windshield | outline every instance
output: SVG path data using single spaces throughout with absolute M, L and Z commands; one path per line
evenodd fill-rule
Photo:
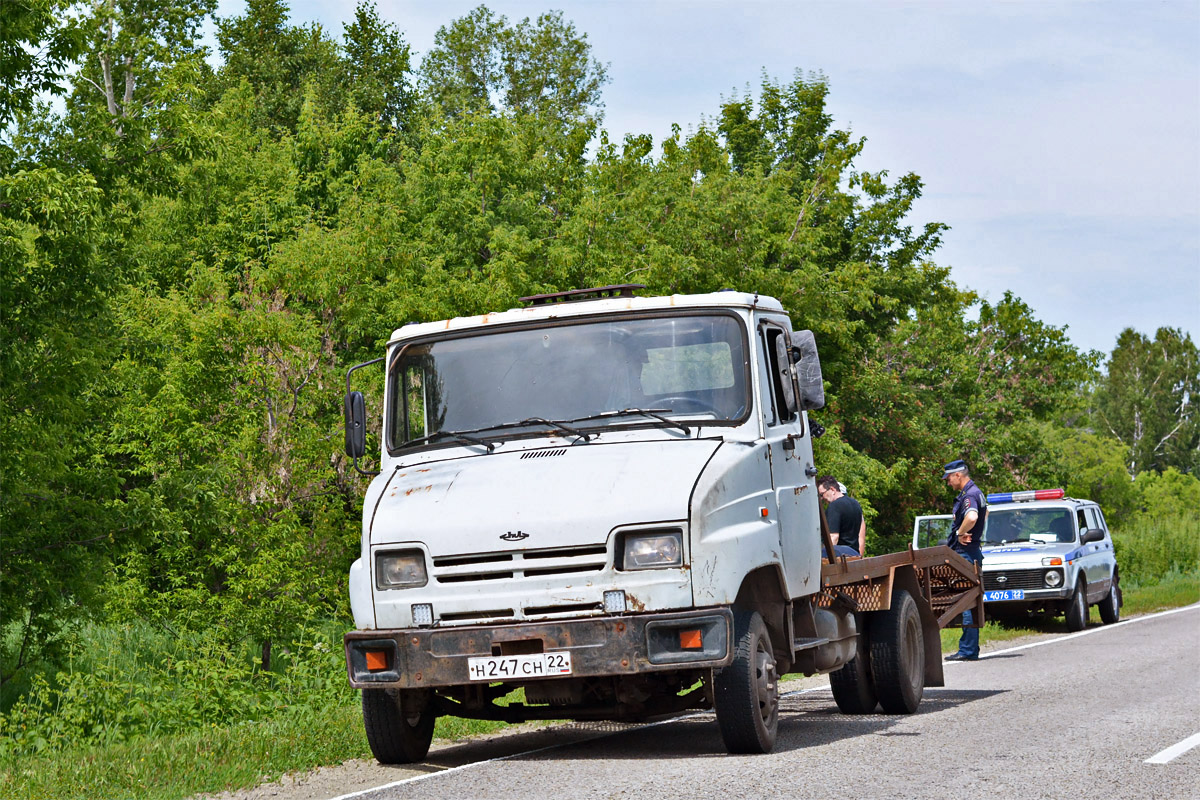
M 436 436 L 442 431 L 474 433 L 499 429 L 505 434 L 547 429 L 549 421 L 593 429 L 611 425 L 669 424 L 656 416 L 728 424 L 743 419 L 748 412 L 747 361 L 744 329 L 737 317 L 725 314 L 684 315 L 554 324 L 540 327 L 482 331 L 472 335 L 416 343 L 403 348 L 390 367 L 389 425 L 391 449 L 419 439 L 447 444 L 453 439 Z
M 995 544 L 1019 542 L 1045 543 L 1059 543 L 1074 542 L 1076 534 L 1071 512 L 1065 508 L 999 509 L 993 507 L 988 510 L 984 544 Z

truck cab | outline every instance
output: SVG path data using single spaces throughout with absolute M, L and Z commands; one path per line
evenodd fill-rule
M 984 596 L 988 616 L 998 619 L 1015 618 L 1033 611 L 1065 616 L 1068 629 L 1075 632 L 1086 627 L 1089 606 L 1098 604 L 1104 624 L 1119 621 L 1121 601 L 1119 575 L 1113 543 L 1102 512 L 1096 502 L 1068 497 L 1062 489 L 994 493 L 987 495 L 988 511 L 982 540 Z M 950 515 L 931 515 L 918 517 L 914 525 L 914 548 L 943 544 L 950 531 Z
M 381 364 L 384 389 L 379 468 L 364 496 L 361 554 L 350 570 L 349 593 L 356 629 L 345 637 L 349 681 L 363 692 L 364 723 L 374 755 L 384 763 L 419 760 L 428 748 L 434 718 L 442 714 L 513 721 L 542 718 L 637 720 L 691 708 L 715 708 L 724 740 L 732 752 L 767 752 L 773 745 L 778 714 L 777 678 L 786 671 L 832 672 L 854 661 L 862 622 L 849 587 L 822 593 L 823 537 L 808 412 L 825 401 L 813 334 L 795 331 L 779 301 L 742 291 L 641 298 L 627 285 L 529 297 L 522 309 L 404 326 L 392 334 L 383 357 L 350 370 Z M 365 454 L 366 401 L 347 375 L 346 447 L 356 464 Z M 911 602 L 918 626 L 935 624 L 928 603 Z M 524 701 L 495 702 L 520 687 Z M 905 702 L 914 706 L 920 692 L 910 684 Z M 874 607 L 888 609 L 890 594 Z

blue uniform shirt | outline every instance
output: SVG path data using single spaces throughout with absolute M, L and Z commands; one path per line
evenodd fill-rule
M 981 546 L 987 512 L 986 498 L 973 481 L 969 480 L 956 499 L 952 510 L 953 518 L 952 528 L 946 544 L 970 560 L 982 562 L 983 556 Z M 970 532 L 971 540 L 969 544 L 960 543 L 957 533 L 962 524 L 967 512 L 972 509 L 976 510 L 979 516 Z

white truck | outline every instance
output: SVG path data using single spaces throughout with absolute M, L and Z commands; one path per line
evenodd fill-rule
M 927 685 L 942 686 L 939 630 L 967 608 L 982 611 L 979 579 L 972 565 L 944 547 L 859 559 L 835 557 L 817 498 L 809 411 L 825 403 L 821 372 L 812 332 L 794 332 L 781 303 L 770 297 L 730 291 L 688 296 L 638 297 L 633 285 L 533 296 L 518 310 L 404 326 L 394 332 L 382 357 L 353 367 L 347 375 L 346 450 L 357 470 L 366 451 L 367 403 L 351 386 L 354 371 L 381 362 L 384 370 L 380 466 L 364 497 L 361 556 L 350 569 L 349 592 L 356 629 L 344 636 L 349 681 L 362 691 L 364 724 L 372 753 L 384 764 L 424 759 L 438 715 L 513 721 L 552 719 L 639 721 L 692 709 L 713 709 L 729 752 L 770 752 L 778 723 L 778 678 L 785 673 L 829 673 L 837 705 L 847 713 L 912 713 Z

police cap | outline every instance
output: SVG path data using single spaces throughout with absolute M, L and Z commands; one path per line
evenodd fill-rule
M 944 465 L 944 471 L 943 478 L 947 477 L 951 474 L 968 471 L 968 467 L 965 461 L 961 460 L 954 460 Z

